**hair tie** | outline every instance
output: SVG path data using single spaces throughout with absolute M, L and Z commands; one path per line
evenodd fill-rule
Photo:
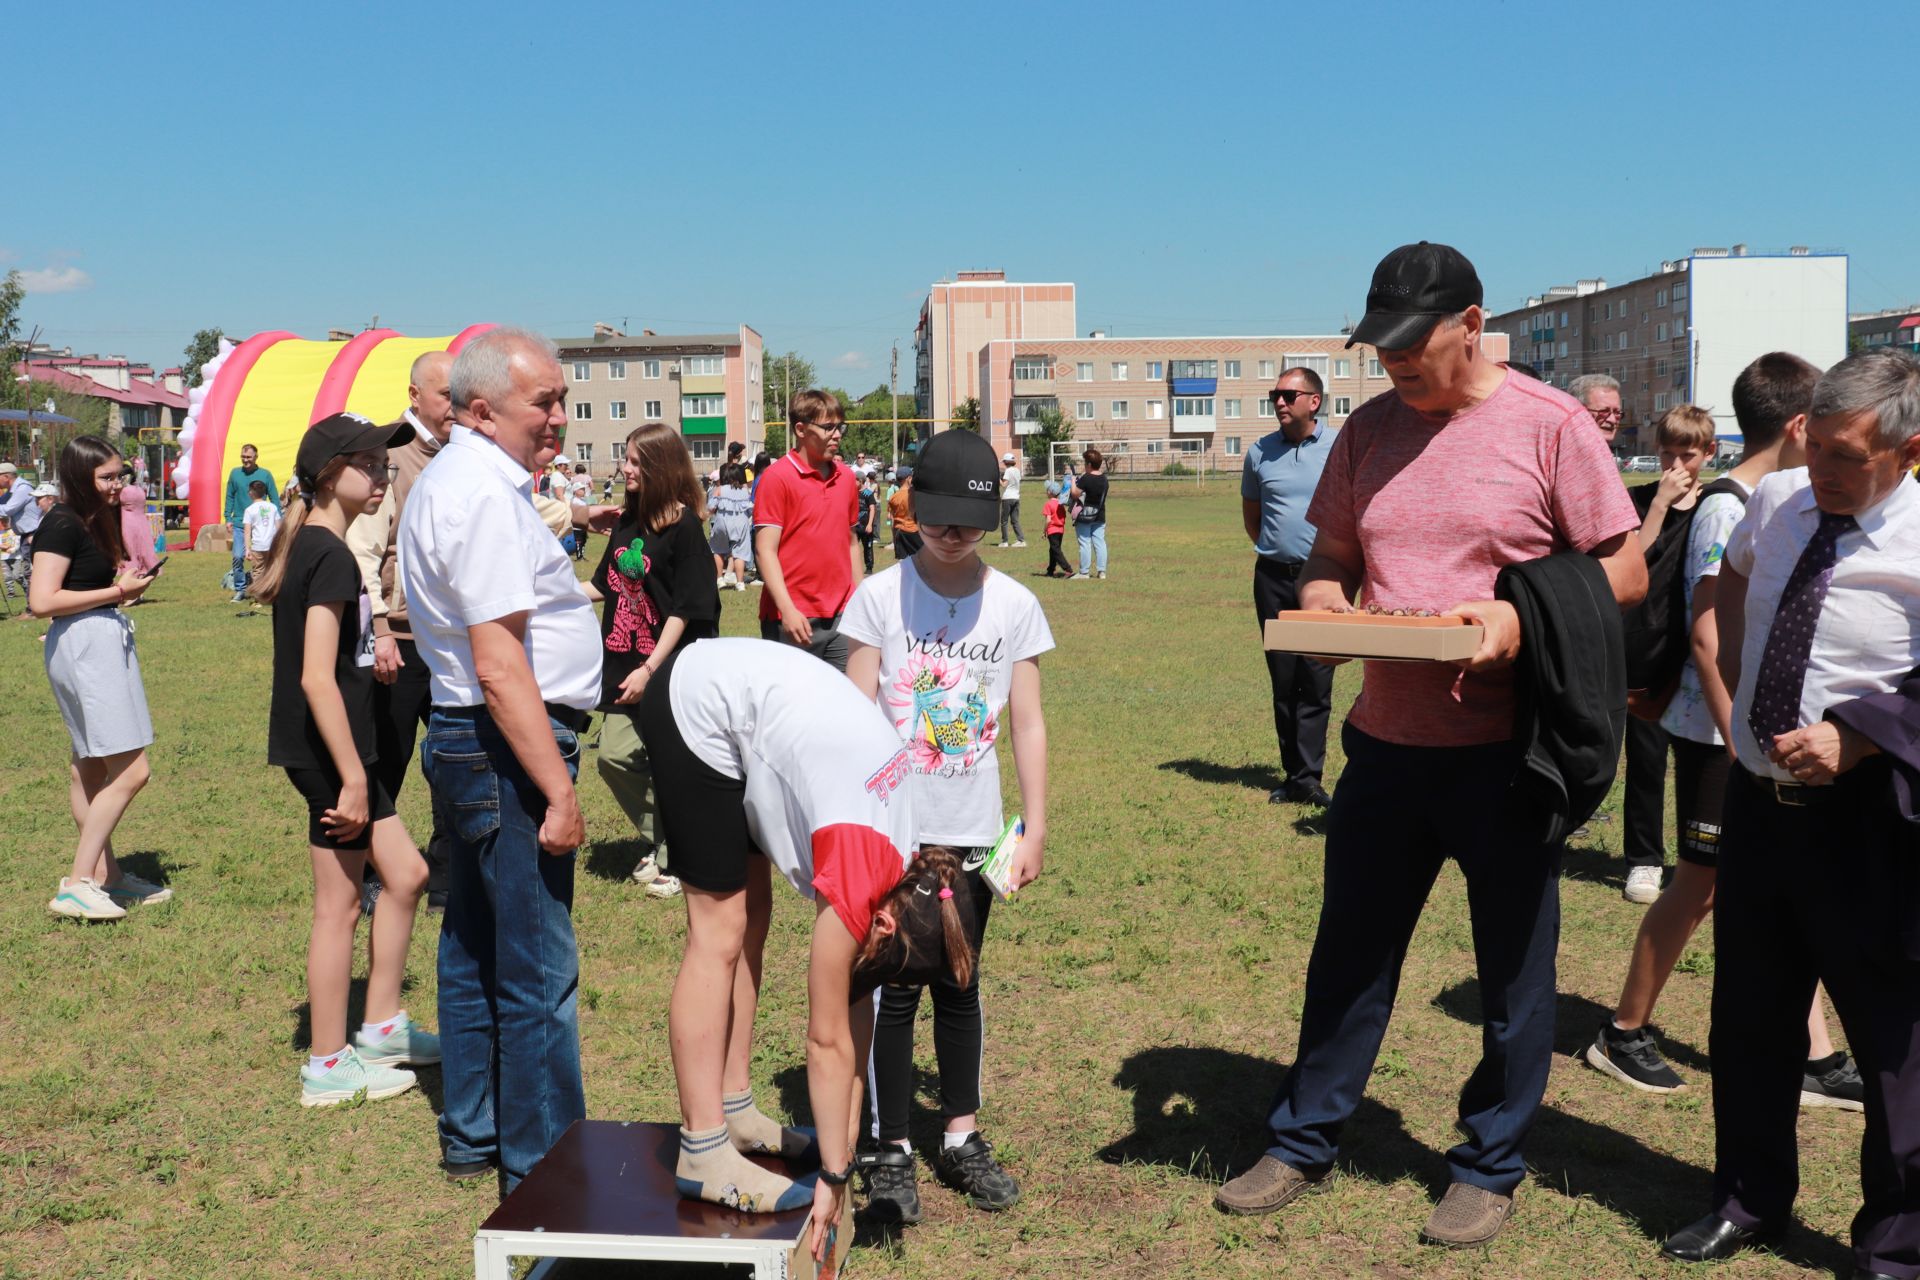
M 954 895 L 953 890 L 949 887 L 942 887 L 939 892 L 938 897 L 943 901 L 952 899 Z

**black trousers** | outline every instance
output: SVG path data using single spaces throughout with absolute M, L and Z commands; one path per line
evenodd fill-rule
M 374 681 L 374 704 L 377 762 L 374 767 L 380 783 L 396 802 L 413 757 L 417 733 L 431 714 L 429 674 L 413 640 L 396 638 L 403 663 L 392 685 Z M 423 850 L 428 866 L 428 892 L 443 892 L 447 889 L 450 855 L 449 836 L 443 823 L 440 804 L 433 803 L 431 833 Z
M 1289 785 L 1305 782 L 1319 783 L 1323 777 L 1327 728 L 1331 708 L 1334 668 L 1312 659 L 1280 651 L 1264 650 L 1272 690 L 1274 719 L 1285 783 Z M 1264 557 L 1256 557 L 1253 588 L 1258 626 L 1285 610 L 1298 608 L 1297 566 L 1289 567 Z
M 839 630 L 840 615 L 829 618 L 809 618 L 812 630 L 811 643 L 805 648 L 843 673 L 847 668 L 848 650 L 846 638 Z M 761 639 L 782 643 L 790 643 L 778 619 L 761 619 Z
M 1049 545 L 1049 559 L 1046 571 L 1047 576 L 1052 576 L 1056 566 L 1067 576 L 1071 576 L 1075 571 L 1075 566 L 1063 555 L 1062 546 L 1064 532 L 1051 532 L 1046 535 Z
M 1668 766 L 1669 734 L 1656 723 L 1629 715 L 1625 740 L 1625 777 L 1623 799 L 1623 843 L 1628 867 L 1665 865 L 1664 804 Z
M 943 1119 L 972 1114 L 980 1110 L 984 1026 L 979 994 L 979 955 L 970 982 L 963 988 L 944 975 L 932 985 L 934 1050 L 940 1082 L 940 1106 Z M 918 986 L 886 986 L 879 989 L 871 1065 L 871 1091 L 881 1142 L 896 1142 L 908 1138 L 909 1107 L 914 1091 L 913 1054 L 914 1028 L 923 988 Z M 970 939 L 978 954 L 994 898 L 976 869 L 965 876 L 974 897 L 975 927 Z
M 1915 905 L 1911 844 L 1886 797 L 1890 786 L 1885 760 L 1869 759 L 1842 776 L 1821 803 L 1801 807 L 1780 802 L 1771 785 L 1736 766 L 1728 783 L 1714 910 L 1716 959 L 1709 1042 L 1716 1127 L 1715 1210 L 1738 1226 L 1785 1222 L 1798 1188 L 1796 1129 L 1802 1073 L 1808 1047 L 1806 1012 L 1817 982 L 1825 985 L 1865 1084 L 1865 1117 L 1861 1148 L 1862 1205 L 1851 1225 L 1856 1267 L 1902 1278 L 1920 1274 L 1920 964 L 1909 957 L 1902 936 Z
M 865 571 L 869 574 L 874 573 L 874 548 L 875 536 L 872 532 L 856 529 L 855 534 L 862 547 Z

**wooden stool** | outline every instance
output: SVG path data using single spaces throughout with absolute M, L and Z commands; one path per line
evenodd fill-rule
M 850 1197 L 824 1264 L 814 1264 L 808 1242 L 809 1207 L 776 1214 L 745 1214 L 720 1205 L 681 1198 L 674 1182 L 680 1135 L 675 1124 L 583 1120 L 575 1123 L 479 1228 L 474 1239 L 475 1280 L 510 1280 L 510 1258 L 587 1259 L 750 1265 L 755 1280 L 833 1280 L 852 1237 Z M 558 1264 L 548 1261 L 536 1266 L 528 1279 L 559 1276 Z M 762 1166 L 784 1173 L 784 1165 L 776 1159 L 754 1157 Z

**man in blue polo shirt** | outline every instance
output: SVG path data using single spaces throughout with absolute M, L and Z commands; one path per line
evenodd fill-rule
M 1254 597 L 1258 625 L 1298 605 L 1297 579 L 1314 543 L 1315 531 L 1305 514 L 1321 475 L 1333 435 L 1316 418 L 1324 396 L 1320 375 L 1307 368 L 1289 368 L 1281 373 L 1270 396 L 1280 427 L 1257 441 L 1245 455 L 1242 485 L 1243 523 L 1257 553 L 1254 577 Z M 1269 794 L 1270 803 L 1299 802 L 1325 807 L 1331 800 L 1322 783 L 1334 668 L 1302 656 L 1267 649 L 1265 656 L 1272 688 L 1274 718 L 1284 776 L 1283 784 Z

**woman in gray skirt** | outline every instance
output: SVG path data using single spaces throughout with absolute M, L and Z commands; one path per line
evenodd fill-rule
M 172 892 L 124 872 L 113 855 L 111 837 L 121 817 L 150 777 L 146 749 L 154 739 L 130 622 L 119 606 L 137 600 L 158 576 L 126 567 L 119 506 L 122 458 L 114 447 L 99 437 L 82 434 L 64 446 L 57 468 L 63 499 L 45 513 L 35 543 L 30 604 L 35 615 L 52 620 L 44 645 L 44 660 L 54 696 L 71 739 L 70 801 L 80 835 L 71 868 L 48 907 L 57 914 L 89 920 L 120 919 L 130 904 L 166 901 Z

